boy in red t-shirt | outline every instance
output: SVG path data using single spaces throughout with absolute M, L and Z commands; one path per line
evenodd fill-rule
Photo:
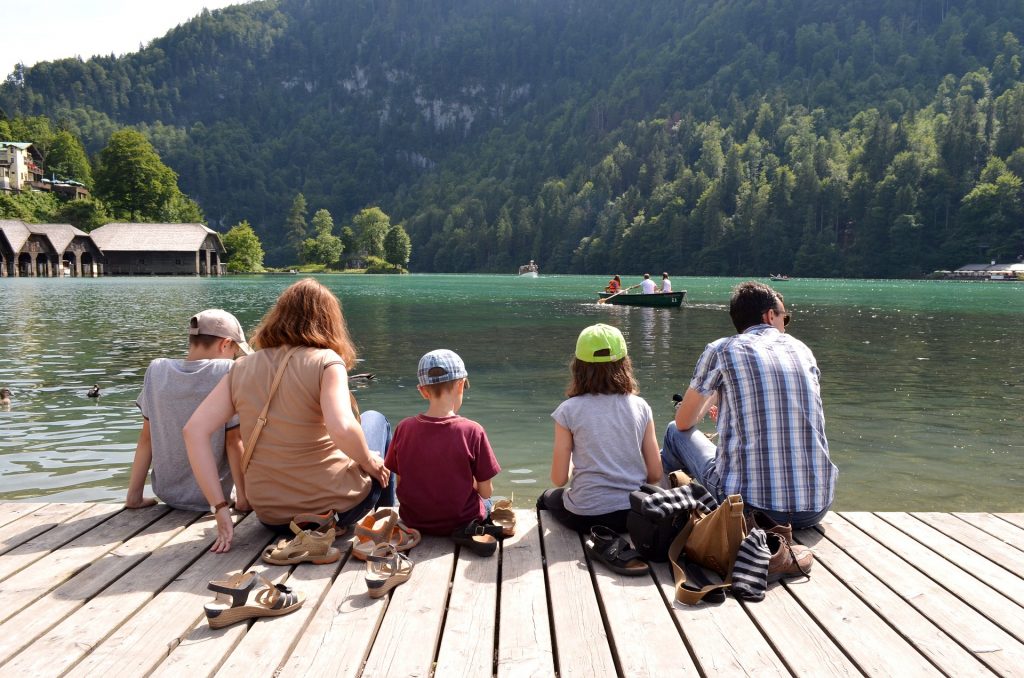
M 493 478 L 501 471 L 482 425 L 456 414 L 462 405 L 464 389 L 468 387 L 468 374 L 461 358 L 454 351 L 439 349 L 425 354 L 418 364 L 418 391 L 430 403 L 426 412 L 403 420 L 396 429 L 384 463 L 398 478 L 397 493 L 401 520 L 426 534 L 443 535 L 480 529 L 488 517 Z

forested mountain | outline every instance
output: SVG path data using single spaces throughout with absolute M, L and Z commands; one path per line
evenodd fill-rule
M 0 107 L 9 117 L 42 114 L 61 120 L 95 153 L 119 126 L 138 126 L 178 174 L 180 186 L 220 229 L 247 218 L 266 243 L 270 264 L 284 257 L 286 214 L 297 192 L 344 223 L 362 208 L 375 203 L 405 225 L 413 241 L 413 271 L 509 270 L 532 257 L 547 272 L 628 272 L 669 270 L 678 274 L 761 274 L 783 271 L 799 275 L 912 276 L 977 260 L 1015 260 L 1024 253 L 1024 84 L 1021 73 L 1024 0 L 653 0 L 636 3 L 619 0 L 266 0 L 203 14 L 125 58 L 69 59 L 16 69 L 0 88 Z

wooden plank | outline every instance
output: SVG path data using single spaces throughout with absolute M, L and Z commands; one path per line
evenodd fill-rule
M 955 640 L 895 593 L 881 580 L 837 546 L 835 542 L 815 530 L 804 530 L 794 534 L 799 542 L 812 547 L 817 562 L 812 573 L 812 579 L 825 567 L 902 636 L 937 666 L 950 675 L 990 675 L 974 656 L 962 647 Z M 839 531 L 844 530 L 856 534 L 856 530 L 836 517 L 834 522 L 828 522 L 828 537 L 836 537 Z M 856 549 L 864 548 L 857 544 Z
M 554 634 L 554 644 L 560 676 L 615 676 L 617 673 L 607 634 L 579 535 L 559 523 L 546 511 L 540 511 L 539 515 L 547 569 Z
M 492 676 L 495 657 L 495 644 L 496 622 L 498 615 L 498 592 L 500 551 L 489 557 L 482 557 L 465 548 L 460 547 L 453 577 L 447 612 L 434 672 L 438 676 Z
M 1001 542 L 1013 547 L 1019 551 L 1024 551 L 1024 527 L 1019 527 L 992 514 L 986 513 L 957 513 L 950 514 L 994 537 Z
M 25 514 L 8 524 L 3 531 L 3 538 L 0 542 L 0 554 L 3 554 L 39 535 L 55 527 L 66 520 L 82 512 L 92 505 L 84 503 L 56 503 L 43 505 L 39 508 Z
M 410 580 L 393 590 L 389 604 L 368 657 L 362 676 L 429 676 L 440 636 L 452 573 L 455 562 L 454 545 L 449 539 L 427 536 L 409 555 L 415 564 Z M 359 595 L 365 598 L 365 583 Z
M 6 525 L 23 516 L 43 508 L 47 504 L 36 502 L 7 502 L 0 504 L 0 526 Z
M 165 658 L 188 632 L 198 623 L 205 623 L 203 605 L 213 599 L 206 587 L 209 580 L 225 578 L 226 573 L 242 571 L 254 560 L 269 540 L 269 531 L 261 525 L 253 512 L 236 527 L 231 551 L 219 554 L 206 552 L 139 611 L 124 623 L 69 672 L 69 676 L 121 676 L 132 677 L 146 674 Z
M 338 562 L 325 565 L 301 564 L 292 571 L 287 580 L 287 584 L 305 595 L 306 599 L 301 609 L 284 617 L 273 619 L 262 619 L 255 622 L 218 671 L 216 675 L 231 678 L 242 676 L 271 676 L 283 664 L 292 648 L 297 643 L 310 619 L 316 612 L 331 586 L 334 578 L 345 563 L 346 554 Z M 349 540 L 336 542 L 335 546 L 345 551 L 349 550 Z
M 794 675 L 799 676 L 858 676 L 862 674 L 857 667 L 797 601 L 785 586 L 771 585 L 762 601 L 752 602 L 740 601 L 745 609 Z
M 994 515 L 1007 522 L 1019 527 L 1024 528 L 1024 513 L 997 513 L 992 515 Z
M 139 510 L 123 511 L 33 563 L 32 567 L 26 568 L 0 581 L 0 622 L 4 621 L 110 551 L 169 511 L 167 505 L 158 505 Z
M 601 563 L 590 559 L 589 563 L 611 638 L 621 674 L 627 676 L 650 676 L 696 674 L 696 669 L 677 627 L 672 613 L 651 575 L 627 576 L 614 573 Z
M 362 561 L 349 557 L 298 639 L 298 643 L 286 660 L 280 672 L 281 678 L 313 678 L 354 677 L 359 675 L 385 611 L 390 604 L 390 597 L 375 599 L 367 597 L 364 578 L 366 569 Z M 414 585 L 421 573 L 420 564 L 424 557 L 420 552 L 422 544 L 411 550 L 409 556 L 416 563 L 411 580 L 397 587 L 396 591 Z
M 90 504 L 81 512 L 75 511 L 75 515 L 23 543 L 0 557 L 0 581 L 47 556 L 53 550 L 59 548 L 80 535 L 92 529 L 123 509 L 119 506 L 112 504 Z
M 861 671 L 868 676 L 934 676 L 937 670 L 918 650 L 909 644 L 868 606 L 854 594 L 828 569 L 821 567 L 814 570 L 810 579 L 784 585 L 835 641 L 857 664 Z
M 543 564 L 540 530 L 535 510 L 516 510 L 517 527 L 515 536 L 505 539 L 502 546 L 499 636 L 498 640 L 497 673 L 499 678 L 536 678 L 552 676 L 555 672 Z
M 673 573 L 668 563 L 657 563 L 653 569 L 659 587 L 666 601 L 672 608 L 684 638 L 702 674 L 706 676 L 787 676 L 791 675 L 783 662 L 737 600 L 730 595 L 722 604 L 701 603 L 694 606 L 675 603 L 675 594 Z
M 1017 549 L 949 514 L 943 513 L 916 513 L 905 518 L 899 517 L 907 514 L 892 514 L 884 513 L 881 517 L 966 569 L 1020 603 L 1024 603 L 1024 581 L 1019 577 L 1024 576 L 1024 553 Z M 923 529 L 912 529 L 915 519 L 928 525 Z
M 210 675 L 232 654 L 250 633 L 249 623 L 239 623 L 219 629 L 211 629 L 204 620 L 190 630 L 149 676 L 158 677 L 201 676 Z M 287 582 L 291 570 L 290 566 L 269 566 L 260 562 L 248 569 L 259 573 L 276 584 Z M 289 642 L 302 629 L 289 624 L 287 629 L 279 626 L 286 618 L 291 622 L 293 617 L 301 612 L 301 609 L 285 617 L 263 619 L 253 623 L 253 628 L 260 626 L 266 629 L 266 622 L 273 621 L 273 629 L 281 635 L 286 635 Z M 235 675 L 271 675 L 273 667 L 270 671 L 246 673 Z M 261 586 L 257 584 L 249 600 Z
M 198 514 L 179 511 L 172 511 L 137 535 L 86 568 L 41 599 L 0 625 L 0 664 L 4 663 L 24 647 L 70 615 L 114 581 L 184 529 Z
M 1024 639 L 1024 616 L 1020 606 L 965 570 L 955 565 L 909 536 L 890 525 L 874 514 L 854 512 L 840 514 L 891 550 L 901 556 L 942 586 L 1000 626 L 1019 640 Z
M 827 537 L 848 555 L 889 587 L 894 592 L 996 673 L 1012 676 L 1024 663 L 1024 646 L 968 605 L 947 591 L 892 550 L 873 540 L 835 513 L 829 513 L 821 524 Z M 930 657 L 942 653 L 940 640 L 922 647 L 920 636 L 910 635 L 911 640 Z M 902 633 L 907 634 L 911 629 L 901 627 Z
M 92 598 L 83 606 L 26 648 L 6 668 L 30 671 L 36 676 L 58 676 L 71 667 L 120 626 L 128 618 L 140 609 L 170 582 L 205 552 L 213 541 L 215 524 L 211 516 L 192 524 L 157 549 L 148 557 L 104 590 L 102 594 Z M 44 666 L 40 664 L 38 657 L 48 657 Z

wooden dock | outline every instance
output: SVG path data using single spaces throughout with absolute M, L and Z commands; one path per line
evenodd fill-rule
M 252 515 L 240 519 L 229 554 L 208 553 L 214 531 L 211 518 L 158 506 L 132 512 L 111 504 L 0 503 L 0 676 L 143 676 L 559 676 L 798 675 L 947 676 L 1024 675 L 1024 514 L 948 513 L 831 513 L 820 529 L 798 532 L 799 540 L 813 548 L 817 561 L 811 578 L 772 585 L 764 601 L 685 607 L 672 604 L 672 580 L 667 566 L 656 566 L 651 576 L 623 578 L 586 559 L 580 538 L 541 513 L 518 510 L 519 529 L 492 559 L 459 552 L 447 539 L 427 538 L 409 554 L 416 565 L 411 580 L 383 599 L 366 596 L 363 563 L 346 556 L 334 565 L 264 566 L 258 556 L 273 537 Z M 306 604 L 294 614 L 210 631 L 203 613 L 208 580 L 251 567 L 306 594 Z

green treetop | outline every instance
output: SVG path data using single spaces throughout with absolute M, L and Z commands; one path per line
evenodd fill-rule
M 384 243 L 385 260 L 397 268 L 403 268 L 408 264 L 411 253 L 411 242 L 409 236 L 401 225 L 395 225 L 387 232 Z
M 55 175 L 59 178 L 75 180 L 89 188 L 93 186 L 92 170 L 83 147 L 77 138 L 67 130 L 60 130 L 55 136 L 46 157 L 45 169 L 46 175 Z
M 322 264 L 327 266 L 335 264 L 339 260 L 343 247 L 341 239 L 332 234 L 334 223 L 328 210 L 320 209 L 314 215 L 312 221 L 316 236 L 305 240 L 303 247 L 303 257 L 305 262 Z
M 231 228 L 223 237 L 223 242 L 228 254 L 228 270 L 232 272 L 260 272 L 264 270 L 263 266 L 264 252 L 260 241 L 247 220 L 243 220 Z
M 288 246 L 297 258 L 301 261 L 304 251 L 304 243 L 307 238 L 307 224 L 306 220 L 307 204 L 303 193 L 298 193 L 293 200 L 290 210 L 285 222 L 285 238 Z
M 360 240 L 360 244 L 366 251 L 368 255 L 383 258 L 385 253 L 384 246 L 385 237 L 391 228 L 390 217 L 378 207 L 374 206 L 360 211 L 353 219 Z
M 109 207 L 115 218 L 127 218 L 133 221 L 151 221 L 157 218 L 163 208 L 178 193 L 176 173 L 164 164 L 148 140 L 140 133 L 131 129 L 123 129 L 112 134 L 109 143 L 100 153 L 99 160 L 100 166 L 96 175 L 96 193 Z

